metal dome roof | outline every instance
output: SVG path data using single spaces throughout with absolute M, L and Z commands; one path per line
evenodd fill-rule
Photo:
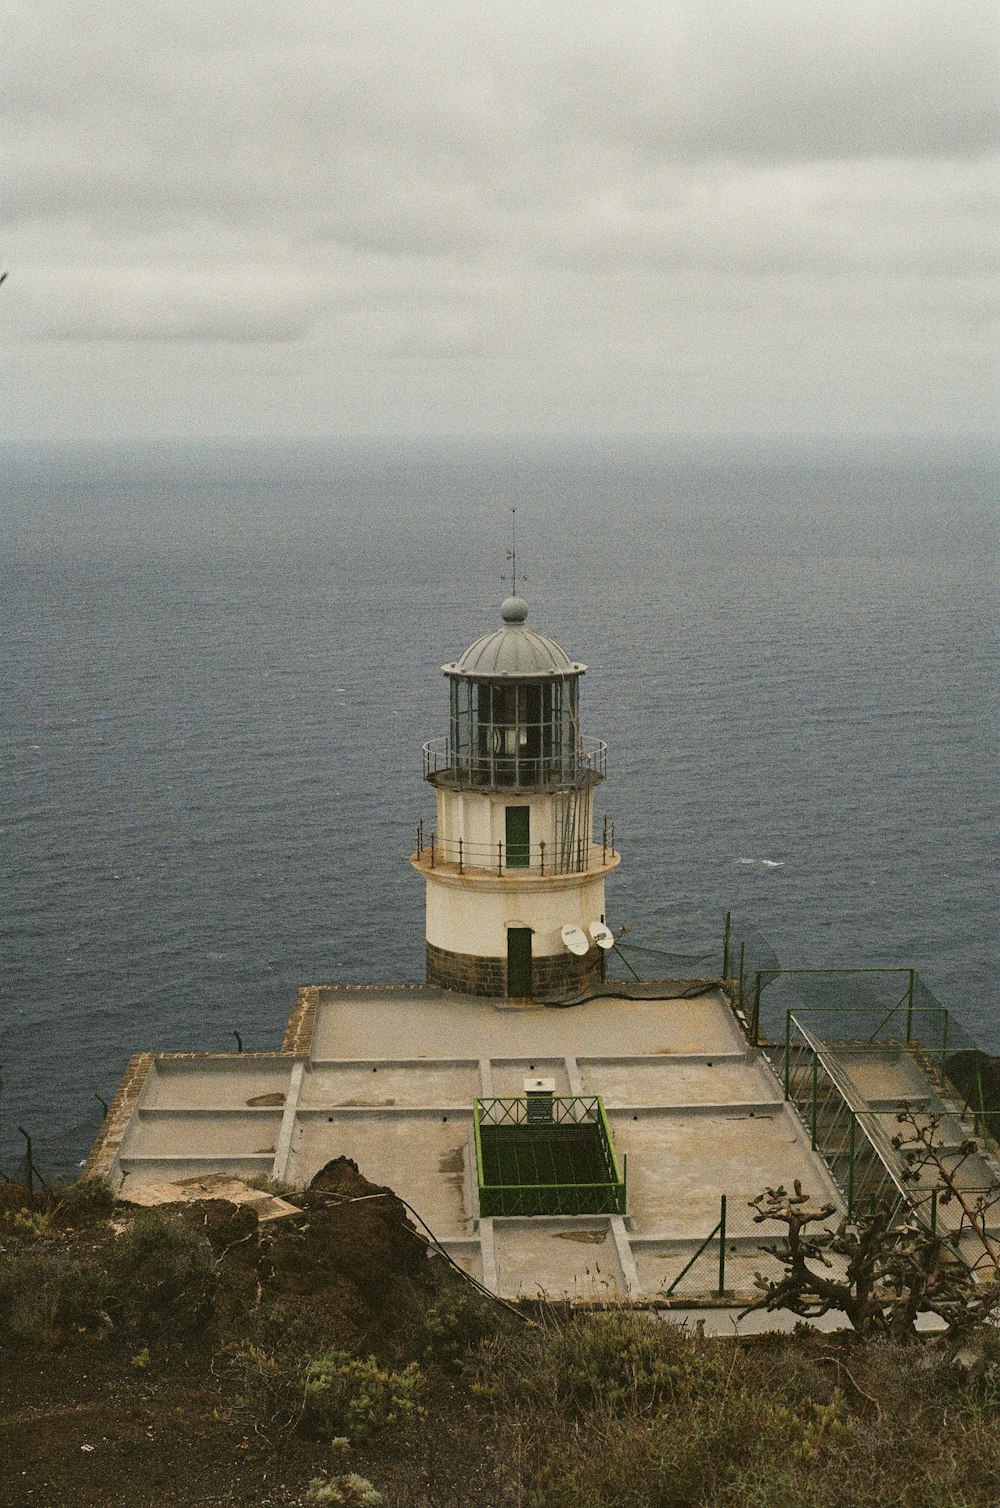
M 523 626 L 528 610 L 526 603 L 520 597 L 508 597 L 500 609 L 505 626 L 477 639 L 457 661 L 442 667 L 446 674 L 481 678 L 510 677 L 534 678 L 583 674 L 587 666 L 573 662 L 555 641 Z

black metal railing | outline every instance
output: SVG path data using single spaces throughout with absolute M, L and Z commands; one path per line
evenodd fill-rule
M 474 843 L 463 839 L 441 840 L 435 831 L 425 831 L 422 820 L 417 826 L 415 858 L 428 868 L 449 868 L 459 873 L 546 876 L 588 872 L 606 867 L 617 858 L 614 826 L 605 819 L 600 840 L 596 842 L 588 837 L 578 837 L 564 844 L 540 842 L 536 843 Z
M 449 736 L 442 735 L 423 744 L 423 773 L 425 779 L 460 788 L 530 788 L 561 787 L 595 783 L 606 778 L 607 742 L 596 738 L 580 737 L 575 748 L 551 756 L 533 757 L 524 752 L 481 754 L 470 749 L 455 749 Z

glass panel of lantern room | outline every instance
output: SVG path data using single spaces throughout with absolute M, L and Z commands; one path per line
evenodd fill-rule
M 494 773 L 494 761 L 495 757 L 493 729 L 492 700 L 492 685 L 487 682 L 474 682 L 473 687 L 473 729 L 476 765 L 474 772 L 475 783 L 491 785 L 495 784 Z
M 558 720 L 561 697 L 561 689 L 558 683 L 548 681 L 541 685 L 541 708 L 540 751 L 542 783 L 559 777 L 559 749 L 560 745 Z
M 471 746 L 470 737 L 471 709 L 471 683 L 453 679 L 451 689 L 451 765 L 459 775 L 468 776 L 470 763 Z
M 486 730 L 488 718 L 488 688 L 481 683 L 471 681 L 469 689 L 471 716 L 470 721 L 470 777 L 473 784 L 487 783 L 489 779 L 489 742 Z
M 571 778 L 575 775 L 579 741 L 577 709 L 578 703 L 578 681 L 568 679 L 563 689 L 561 727 L 562 741 L 562 764 L 564 777 Z
M 540 760 L 541 744 L 541 686 L 529 683 L 518 687 L 517 757 L 518 761 L 517 782 L 519 786 L 534 786 L 540 783 L 542 775 Z
M 494 685 L 492 687 L 492 734 L 494 781 L 499 786 L 515 785 L 517 779 L 518 729 L 517 712 L 518 688 L 516 684 Z

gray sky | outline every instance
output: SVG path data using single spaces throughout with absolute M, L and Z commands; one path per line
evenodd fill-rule
M 172 0 L 0 0 L 3 217 L 0 308 L 7 432 L 18 438 L 133 435 L 862 432 L 905 434 L 989 431 L 997 415 L 995 296 L 998 7 L 994 0 L 561 0 Z

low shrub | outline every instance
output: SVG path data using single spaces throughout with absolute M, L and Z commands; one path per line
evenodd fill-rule
M 555 1406 L 563 1417 L 579 1418 L 592 1413 L 623 1416 L 654 1412 L 669 1402 L 690 1402 L 699 1391 L 711 1391 L 716 1385 L 722 1363 L 714 1350 L 701 1355 L 681 1328 L 652 1321 L 647 1316 L 626 1311 L 598 1317 L 573 1317 L 559 1321 L 551 1318 L 545 1328 L 504 1334 L 485 1344 L 466 1366 L 478 1393 L 496 1393 L 497 1379 L 507 1379 L 506 1387 L 515 1384 L 519 1398 L 543 1407 Z
M 448 1370 L 457 1371 L 462 1369 L 468 1356 L 499 1329 L 496 1306 L 480 1295 L 466 1288 L 459 1290 L 448 1288 L 427 1306 L 423 1320 L 424 1354 L 426 1359 Z
M 342 1351 L 328 1351 L 313 1361 L 307 1369 L 305 1387 L 306 1420 L 312 1432 L 323 1439 L 342 1434 L 354 1442 L 379 1434 L 389 1425 L 412 1416 L 417 1410 L 424 1379 L 419 1365 L 414 1362 L 401 1371 L 381 1368 L 373 1358 L 359 1358 Z
M 61 1330 L 69 1325 L 88 1327 L 102 1322 L 106 1285 L 99 1269 L 90 1262 L 72 1259 L 59 1253 L 44 1252 L 33 1254 L 14 1251 L 0 1256 L 0 1341 L 14 1345 L 46 1344 L 58 1340 Z
M 62 1221 L 75 1225 L 80 1225 L 107 1218 L 113 1212 L 116 1201 L 114 1190 L 109 1180 L 103 1177 L 95 1179 L 84 1179 L 70 1184 L 47 1184 L 46 1195 L 52 1209 Z
M 273 1444 L 289 1436 L 297 1427 L 302 1418 L 305 1404 L 305 1363 L 293 1353 L 252 1344 L 242 1344 L 227 1353 L 228 1373 L 235 1387 L 234 1408 L 252 1431 Z
M 341 1505 L 345 1508 L 379 1508 L 384 1502 L 384 1498 L 367 1479 L 354 1473 L 349 1473 L 325 1481 L 318 1477 L 310 1481 L 305 1496 L 305 1503 L 311 1506 Z
M 211 1320 L 218 1287 L 218 1274 L 209 1242 L 177 1218 L 154 1210 L 140 1213 L 120 1238 L 111 1263 L 112 1290 L 117 1311 L 123 1323 L 143 1336 L 178 1335 L 192 1332 Z

